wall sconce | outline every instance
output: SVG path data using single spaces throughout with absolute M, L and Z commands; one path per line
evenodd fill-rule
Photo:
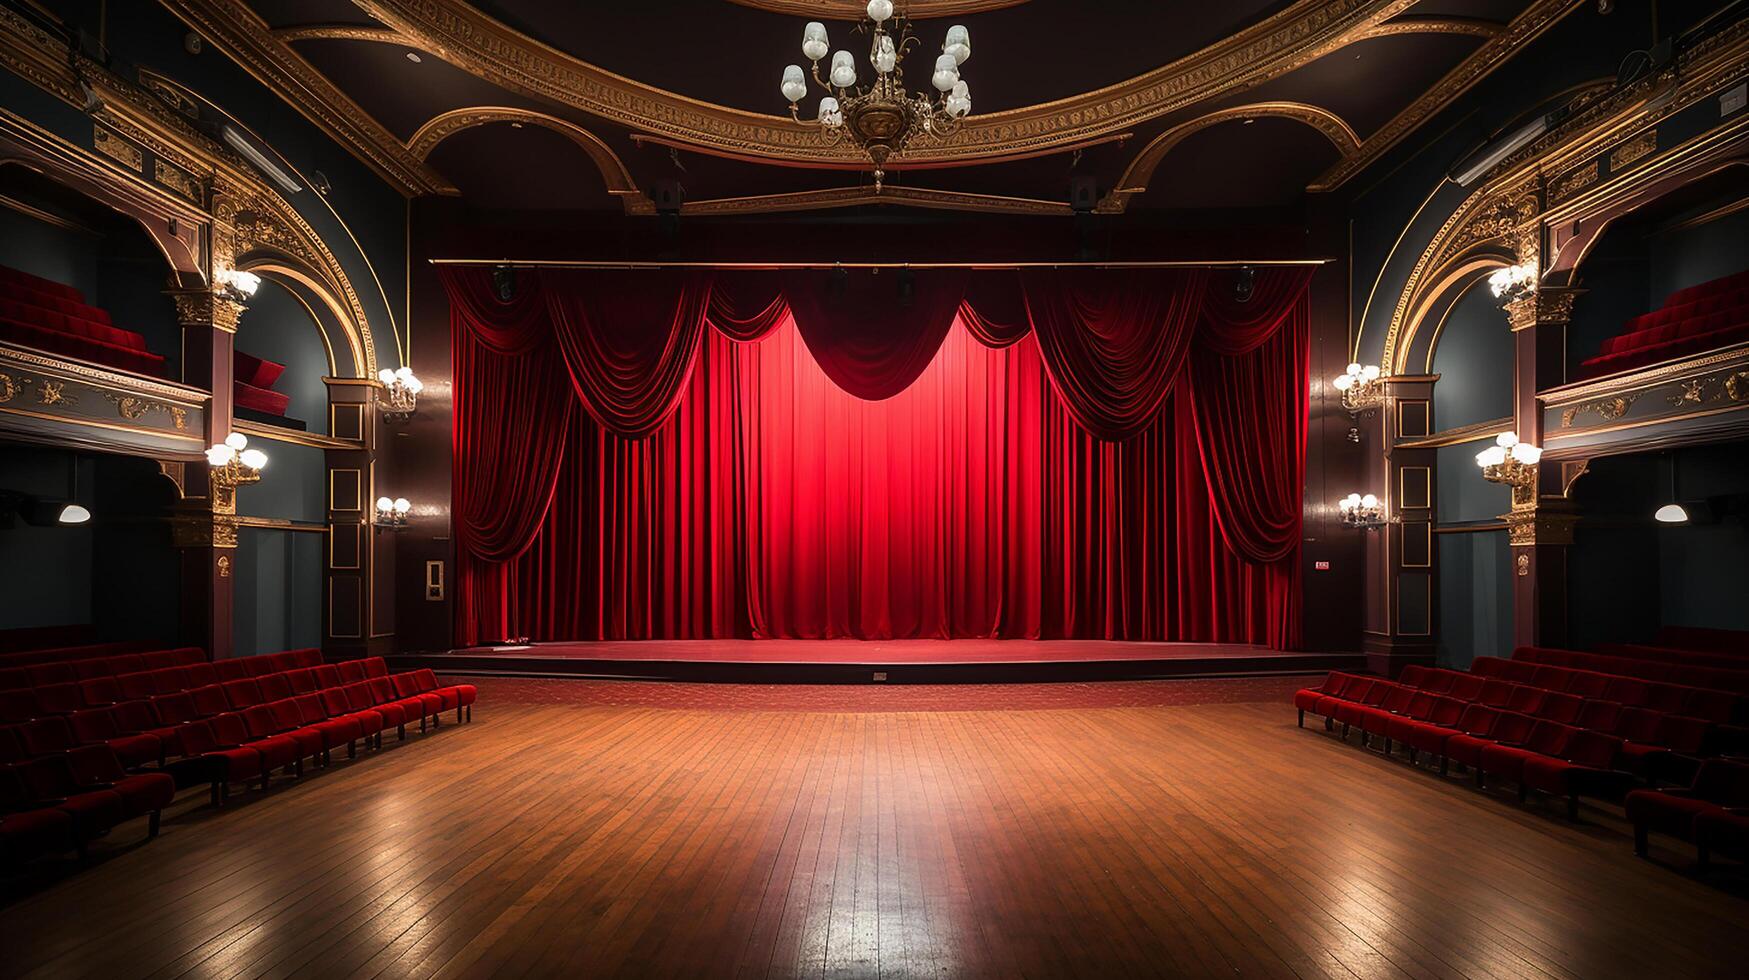
M 1535 292 L 1538 278 L 1538 269 L 1535 263 L 1528 262 L 1499 269 L 1490 275 L 1488 281 L 1492 293 L 1503 303 L 1511 303 Z
M 1386 524 L 1382 502 L 1373 494 L 1352 493 L 1338 501 L 1341 520 L 1345 526 L 1370 530 L 1374 530 Z
M 376 526 L 392 529 L 400 529 L 407 525 L 411 507 L 410 501 L 406 498 L 391 498 L 384 496 L 376 499 Z
M 1381 369 L 1374 365 L 1363 366 L 1358 363 L 1350 363 L 1344 374 L 1333 379 L 1330 384 L 1340 392 L 1343 408 L 1353 416 L 1377 407 L 1383 402 L 1383 386 L 1381 382 Z
M 208 464 L 214 514 L 235 515 L 235 496 L 237 488 L 241 485 L 259 481 L 268 457 L 258 449 L 247 448 L 247 438 L 241 434 L 233 432 L 223 442 L 211 446 L 205 453 Z
M 1482 468 L 1484 480 L 1511 486 L 1513 508 L 1533 505 L 1536 498 L 1538 466 L 1543 449 L 1520 441 L 1515 433 L 1501 433 L 1496 440 L 1496 444 L 1476 455 L 1477 465 Z
M 245 303 L 253 297 L 259 287 L 261 280 L 257 274 L 239 270 L 221 268 L 214 273 L 214 290 L 215 294 L 238 303 Z
M 382 369 L 377 376 L 384 389 L 378 394 L 384 421 L 398 424 L 407 422 L 415 411 L 418 394 L 423 390 L 423 384 L 406 365 L 394 370 Z

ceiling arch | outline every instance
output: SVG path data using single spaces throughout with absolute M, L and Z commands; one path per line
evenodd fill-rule
M 1305 124 L 1325 136 L 1344 157 L 1356 152 L 1360 145 L 1360 138 L 1340 116 L 1316 106 L 1293 102 L 1263 102 L 1220 109 L 1172 126 L 1157 136 L 1133 158 L 1115 188 L 1101 201 L 1100 210 L 1110 212 L 1123 210 L 1131 196 L 1145 193 L 1158 164 L 1183 140 L 1202 130 L 1225 123 L 1265 117 L 1286 118 Z
M 647 205 L 648 201 L 617 154 L 602 140 L 584 127 L 549 114 L 524 108 L 500 106 L 476 106 L 445 112 L 427 121 L 408 141 L 407 148 L 419 160 L 426 161 L 439 143 L 456 133 L 482 125 L 503 122 L 540 126 L 565 136 L 583 150 L 600 171 L 608 193 L 622 197 L 628 211 L 646 211 L 633 200 Z

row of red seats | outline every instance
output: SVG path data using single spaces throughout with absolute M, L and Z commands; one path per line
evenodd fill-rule
M 1620 767 L 1624 739 L 1558 719 L 1576 721 L 1584 701 L 1571 711 L 1563 700 L 1548 701 L 1549 692 L 1526 688 L 1543 696 L 1534 699 L 1535 715 L 1382 679 L 1332 672 L 1320 687 L 1300 690 L 1293 698 L 1303 726 L 1306 711 L 1325 717 L 1327 727 L 1340 722 L 1344 741 L 1352 727 L 1361 730 L 1363 746 L 1373 734 L 1382 738 L 1387 755 L 1396 743 L 1407 747 L 1413 764 L 1423 752 L 1440 759 L 1442 775 L 1453 763 L 1473 769 L 1478 787 L 1490 774 L 1517 782 L 1521 801 L 1533 790 L 1567 799 L 1569 817 L 1576 819 L 1579 797 L 1617 798 L 1632 785 L 1634 776 Z
M 1650 660 L 1644 658 L 1537 647 L 1520 647 L 1513 652 L 1513 660 L 1625 675 L 1649 680 L 1749 695 L 1749 669 L 1737 669 Z
M 1591 697 L 1618 701 L 1625 704 L 1698 717 L 1722 723 L 1736 723 L 1749 707 L 1744 697 L 1731 691 L 1656 680 L 1589 667 L 1559 665 L 1527 659 L 1504 660 L 1492 657 L 1477 657 L 1471 671 L 1485 677 L 1493 677 Z
M 1749 658 L 1736 654 L 1706 652 L 1638 644 L 1605 643 L 1598 644 L 1594 652 L 1603 655 L 1664 663 L 1707 667 L 1738 671 L 1749 670 Z
M 77 851 L 83 858 L 87 844 L 125 821 L 144 815 L 149 817 L 148 838 L 158 836 L 162 809 L 173 801 L 176 789 L 174 778 L 165 772 L 128 773 L 107 746 L 90 745 L 0 768 L 0 864 L 12 866 L 39 856 Z
M 1725 760 L 1709 760 L 1701 766 L 1691 787 L 1684 790 L 1635 790 L 1627 795 L 1624 808 L 1635 827 L 1635 850 L 1642 858 L 1648 854 L 1650 832 L 1655 831 L 1695 843 L 1699 863 L 1705 865 L 1711 852 L 1716 851 L 1749 861 L 1749 765 Z
M 1749 631 L 1687 626 L 1665 626 L 1660 628 L 1654 638 L 1653 645 L 1704 652 L 1733 654 L 1739 657 L 1749 657 Z
M 0 669 L 0 691 L 26 690 L 151 670 L 208 663 L 205 652 L 196 646 L 175 649 L 110 655 L 77 660 L 48 662 L 27 666 Z M 243 664 L 257 658 L 239 658 L 225 663 Z M 226 670 L 236 670 L 242 668 L 232 667 Z
M 145 652 L 150 649 L 150 645 L 139 641 L 116 641 L 108 642 L 33 648 L 0 653 L 0 669 L 29 666 L 41 663 L 82 660 L 122 654 Z
M 259 781 L 264 788 L 277 769 L 301 776 L 305 759 L 327 766 L 333 750 L 344 744 L 352 758 L 360 740 L 380 749 L 383 730 L 393 726 L 404 740 L 410 722 L 438 724 L 441 712 L 454 710 L 458 721 L 469 720 L 477 693 L 473 685 L 441 685 L 430 669 L 391 675 L 380 657 L 278 672 L 120 704 L 0 729 L 0 768 L 13 773 L 24 795 L 0 790 L 0 809 L 11 813 L 0 821 L 0 853 L 12 858 L 58 852 L 82 846 L 103 821 L 89 820 L 69 836 L 65 822 L 47 811 L 68 808 L 43 792 L 66 758 L 102 754 L 120 771 L 124 754 L 134 766 L 156 761 L 159 770 L 143 774 L 156 789 L 136 794 L 142 800 L 157 800 L 164 784 L 174 790 L 201 783 L 209 784 L 214 805 L 223 805 L 232 784 Z M 57 785 L 82 791 L 93 781 L 82 779 Z M 159 810 L 169 799 L 153 804 L 151 833 L 156 833 Z M 129 807 L 122 820 L 148 811 Z
M 11 268 L 0 267 L 0 339 L 121 369 L 162 377 L 166 363 L 163 357 L 148 350 L 143 335 L 113 326 L 106 311 L 87 304 L 79 290 Z
M 233 357 L 233 399 L 236 406 L 283 417 L 289 406 L 289 395 L 271 389 L 284 371 L 284 365 L 237 351 Z
M 1671 294 L 1660 308 L 1627 321 L 1621 333 L 1604 341 L 1597 355 L 1582 361 L 1581 374 L 1594 376 L 1632 368 L 1725 345 L 1749 337 L 1749 271 L 1702 283 Z

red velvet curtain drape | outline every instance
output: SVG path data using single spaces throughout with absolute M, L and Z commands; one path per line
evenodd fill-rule
M 1243 305 L 1206 272 L 921 274 L 902 292 L 872 276 L 834 283 L 823 274 L 663 275 L 628 289 L 624 274 L 544 274 L 512 303 L 497 303 L 480 273 L 446 273 L 455 324 L 459 640 L 675 637 L 1077 637 L 1297 643 L 1299 502 L 1305 430 L 1305 273 L 1265 270 Z

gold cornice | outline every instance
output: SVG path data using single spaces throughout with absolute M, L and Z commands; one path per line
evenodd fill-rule
M 253 77 L 275 92 L 340 145 L 358 157 L 402 193 L 410 196 L 427 193 L 451 194 L 458 193 L 445 179 L 409 154 L 404 145 L 285 42 L 274 37 L 267 22 L 245 4 L 212 0 L 159 0 L 167 9 L 226 54 Z
M 1457 99 L 1507 59 L 1513 56 L 1566 16 L 1585 4 L 1586 0 L 1536 0 L 1499 33 L 1489 39 L 1473 53 L 1369 137 L 1356 153 L 1344 157 L 1308 186 L 1308 190 L 1317 192 L 1332 191 L 1363 170 L 1434 115 Z
M 9 346 L 0 346 L 0 360 L 41 370 L 48 370 L 63 374 L 96 387 L 111 389 L 124 394 L 143 394 L 169 401 L 188 408 L 203 409 L 211 396 L 204 390 L 159 379 L 73 361 L 51 355 Z
M 1122 212 L 1131 196 L 1145 192 L 1158 165 L 1180 142 L 1199 131 L 1225 122 L 1262 117 L 1288 118 L 1309 126 L 1325 136 L 1345 158 L 1360 147 L 1360 139 L 1349 124 L 1335 113 L 1319 107 L 1297 102 L 1271 101 L 1221 109 L 1180 123 L 1162 132 L 1132 159 L 1114 190 L 1100 202 L 1099 210 L 1106 213 Z
M 769 12 L 813 19 L 859 21 L 865 19 L 866 4 L 861 0 L 728 0 L 733 3 Z M 902 5 L 908 16 L 918 19 L 950 17 L 986 12 L 1021 5 L 1029 0 L 909 0 Z
M 1564 408 L 1605 396 L 1612 396 L 1641 391 L 1694 373 L 1717 369 L 1722 366 L 1749 362 L 1749 343 L 1740 343 L 1714 352 L 1655 365 L 1603 378 L 1558 387 L 1539 394 L 1538 399 L 1548 409 Z
M 1426 16 L 1401 18 L 1373 26 L 1359 33 L 1355 39 L 1362 40 L 1377 37 L 1427 33 L 1471 36 L 1490 39 L 1503 35 L 1506 26 L 1493 21 L 1475 18 Z
M 1491 440 L 1501 433 L 1513 431 L 1513 420 L 1509 417 L 1481 422 L 1442 431 L 1429 436 L 1399 441 L 1393 447 L 1400 449 L 1424 449 L 1437 448 L 1484 440 Z
M 826 146 L 808 126 L 779 116 L 748 112 L 701 102 L 609 72 L 524 36 L 460 0 L 353 0 L 362 10 L 408 37 L 411 42 L 480 77 L 520 93 L 552 99 L 628 127 L 683 141 L 698 150 L 811 166 L 859 168 L 865 164 L 850 148 Z M 1356 34 L 1408 10 L 1414 0 L 1301 0 L 1265 21 L 1163 67 L 1118 84 L 1048 103 L 973 117 L 949 143 L 906 153 L 909 162 L 996 160 L 1053 149 L 1120 130 L 1209 98 L 1231 93 L 1289 72 L 1350 43 Z M 180 6 L 213 4 L 217 0 L 163 0 Z
M 598 136 L 577 124 L 546 113 L 516 107 L 494 106 L 474 106 L 445 112 L 427 121 L 407 142 L 407 149 L 421 162 L 426 161 L 438 144 L 458 132 L 490 123 L 507 122 L 540 126 L 567 137 L 588 155 L 600 172 L 609 194 L 623 197 L 627 213 L 654 213 L 654 209 L 617 154 Z
M 271 37 L 284 42 L 291 42 L 307 40 L 354 40 L 406 45 L 407 39 L 392 29 L 380 26 L 345 24 L 309 24 L 274 28 L 270 30 Z
M 288 428 L 242 418 L 234 418 L 231 425 L 234 430 L 250 436 L 286 443 L 316 448 L 356 451 L 365 449 L 363 442 L 341 439 L 323 434 Z

